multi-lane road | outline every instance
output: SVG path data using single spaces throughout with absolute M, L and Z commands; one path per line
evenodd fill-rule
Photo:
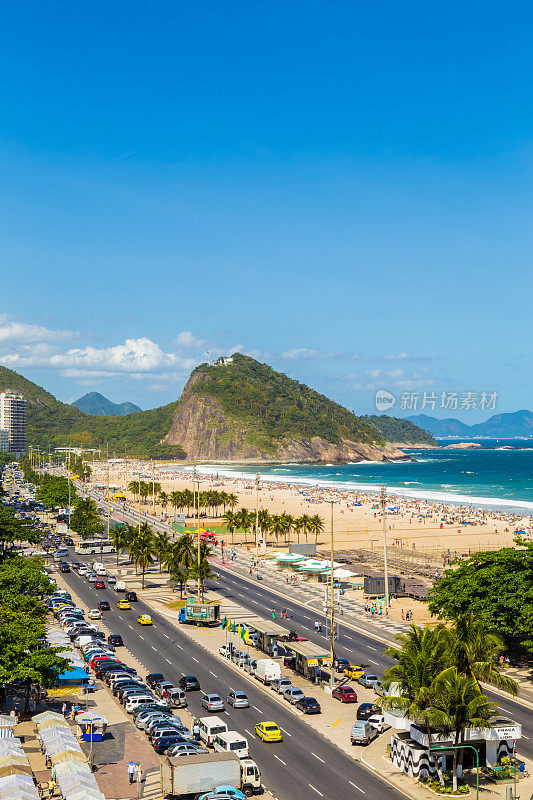
M 216 589 L 231 597 L 242 606 L 269 620 L 272 609 L 286 608 L 290 624 L 286 627 L 293 627 L 302 632 L 312 641 L 318 644 L 326 644 L 325 634 L 315 634 L 314 627 L 316 613 L 293 601 L 284 596 L 283 598 L 257 581 L 250 581 L 218 563 L 215 570 L 221 575 Z M 381 676 L 386 668 L 394 662 L 383 654 L 386 644 L 341 622 L 338 627 L 339 633 L 337 640 L 338 649 L 337 656 L 348 658 L 351 663 L 357 664 Z M 518 752 L 527 757 L 533 759 L 533 714 L 531 708 L 520 702 L 491 691 L 486 687 L 485 692 L 498 706 L 504 716 L 509 717 L 522 725 L 522 738 L 518 745 Z M 131 511 L 126 511 L 113 504 L 112 512 L 114 516 L 136 524 L 137 516 Z M 143 515 L 155 530 L 168 531 L 168 527 Z
M 248 738 L 252 757 L 257 761 L 261 770 L 264 784 L 279 800 L 294 798 L 305 800 L 316 796 L 330 798 L 358 797 L 366 794 L 373 799 L 378 796 L 392 800 L 400 800 L 403 795 L 344 753 L 273 696 L 272 692 L 245 679 L 226 663 L 201 647 L 141 600 L 128 611 L 116 610 L 117 595 L 112 589 L 98 590 L 73 570 L 61 576 L 87 608 L 95 607 L 100 599 L 108 599 L 113 610 L 105 613 L 105 623 L 112 631 L 120 634 L 132 655 L 150 672 L 163 672 L 168 679 L 176 682 L 184 674 L 195 674 L 205 691 L 215 691 L 225 697 L 231 689 L 241 689 L 248 694 L 252 707 L 248 709 L 227 709 L 228 728 L 237 730 Z M 253 736 L 255 722 L 273 719 L 283 730 L 284 742 L 277 744 L 264 744 Z M 204 716 L 200 703 L 199 693 L 188 693 L 189 711 L 198 716 Z M 138 613 L 150 613 L 155 624 L 149 628 L 141 628 L 136 621 Z M 93 561 L 94 557 L 84 559 L 76 554 L 76 560 Z

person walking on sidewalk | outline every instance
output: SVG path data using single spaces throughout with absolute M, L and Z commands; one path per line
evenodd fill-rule
M 127 765 L 128 774 L 129 780 L 129 785 L 133 784 L 134 777 L 136 766 L 137 765 L 133 762 L 129 762 Z

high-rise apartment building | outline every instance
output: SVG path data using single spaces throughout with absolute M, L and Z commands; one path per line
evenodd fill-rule
M 23 396 L 13 392 L 2 392 L 0 395 L 0 432 L 3 431 L 4 435 L 0 436 L 0 440 L 8 445 L 6 449 L 10 452 L 17 454 L 22 454 L 26 452 L 26 400 Z

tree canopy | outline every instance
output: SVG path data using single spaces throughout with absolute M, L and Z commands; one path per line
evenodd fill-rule
M 440 617 L 456 621 L 470 612 L 485 624 L 487 628 L 498 633 L 502 637 L 509 651 L 522 655 L 533 655 L 533 542 L 516 539 L 518 547 L 508 547 L 493 551 L 479 552 L 453 564 L 432 587 L 428 607 L 430 612 Z
M 94 500 L 89 498 L 79 500 L 74 511 L 70 517 L 70 528 L 84 538 L 89 538 L 94 536 L 103 532 L 104 527 Z

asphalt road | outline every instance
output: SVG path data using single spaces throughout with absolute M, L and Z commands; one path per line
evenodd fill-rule
M 184 674 L 196 674 L 204 691 L 215 691 L 225 697 L 230 689 L 241 689 L 246 692 L 252 705 L 250 709 L 230 709 L 224 714 L 232 720 L 228 727 L 237 730 L 248 738 L 251 757 L 258 761 L 264 784 L 279 800 L 291 799 L 306 800 L 315 796 L 330 798 L 356 797 L 366 794 L 373 798 L 377 796 L 398 800 L 404 796 L 344 753 L 274 698 L 270 690 L 264 690 L 243 678 L 220 659 L 208 653 L 140 600 L 129 612 L 116 610 L 116 603 L 120 596 L 111 589 L 97 590 L 74 571 L 62 576 L 80 598 L 87 609 L 96 607 L 98 600 L 108 599 L 114 610 L 105 614 L 105 624 L 123 637 L 127 647 L 136 659 L 146 667 L 147 672 L 163 672 L 167 678 L 175 682 Z M 264 744 L 253 736 L 255 722 L 273 719 L 283 730 L 284 742 L 277 744 Z M 207 715 L 200 705 L 200 692 L 188 693 L 189 710 L 198 717 Z M 154 622 L 154 626 L 141 628 L 136 621 L 138 613 L 150 613 Z M 75 560 L 95 561 L 95 557 L 85 558 L 76 555 Z
M 287 611 L 287 627 L 292 627 L 317 644 L 328 644 L 325 634 L 316 634 L 314 630 L 314 621 L 317 617 L 316 613 L 305 608 L 296 602 L 287 600 L 266 588 L 261 582 L 248 580 L 237 575 L 230 569 L 226 569 L 217 562 L 216 569 L 220 576 L 217 588 L 243 606 L 259 616 L 270 619 L 272 609 L 279 611 L 283 606 Z M 340 623 L 339 630 L 337 656 L 348 658 L 351 663 L 359 665 L 381 677 L 384 670 L 394 662 L 383 654 L 386 644 L 366 634 L 355 631 Z M 485 688 L 485 692 L 504 714 L 522 725 L 522 737 L 518 746 L 518 753 L 533 760 L 533 714 L 530 708 L 521 704 L 520 700 L 503 699 L 499 695 Z M 111 504 L 113 517 L 126 519 L 135 524 L 138 518 L 131 512 L 123 512 L 120 507 Z M 153 528 L 166 532 L 169 527 L 148 519 Z

